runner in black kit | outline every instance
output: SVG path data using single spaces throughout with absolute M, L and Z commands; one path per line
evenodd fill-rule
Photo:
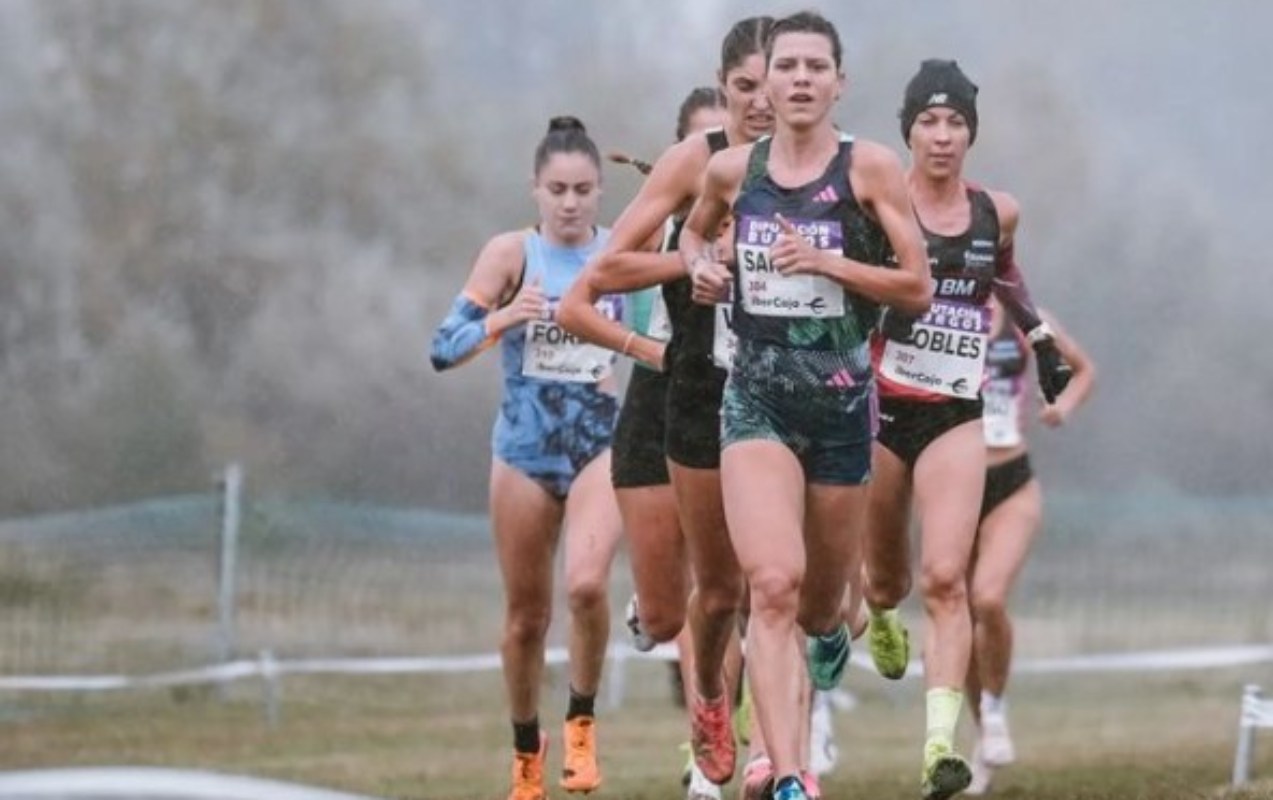
M 829 115 L 844 86 L 839 38 L 834 26 L 816 13 L 802 12 L 777 21 L 766 43 L 766 89 L 776 116 L 775 136 L 715 155 L 709 162 L 702 192 L 682 231 L 681 250 L 697 303 L 719 303 L 732 285 L 738 348 L 721 404 L 721 480 L 731 539 L 750 589 L 747 671 L 759 722 L 773 763 L 775 800 L 806 800 L 810 795 L 798 761 L 801 729 L 807 727 L 790 663 L 800 652 L 799 628 L 807 634 L 809 676 L 818 689 L 835 687 L 848 661 L 849 632 L 842 618 L 841 599 L 860 574 L 859 547 L 871 469 L 874 391 L 867 339 L 882 301 L 919 315 L 931 299 L 921 237 L 907 199 L 900 160 L 887 147 L 838 133 Z M 735 225 L 736 283 L 708 242 L 731 210 Z M 898 268 L 885 268 L 887 252 L 897 253 Z
M 879 385 L 881 425 L 873 461 L 875 471 L 866 544 L 867 600 L 871 610 L 869 642 L 877 668 L 887 677 L 901 677 L 909 657 L 906 635 L 895 609 L 911 588 L 908 532 L 912 497 L 921 523 L 920 581 L 927 623 L 924 646 L 927 724 L 921 784 L 924 798 L 946 798 L 964 789 L 971 779 L 967 762 L 954 751 L 954 737 L 970 655 L 971 625 L 966 587 L 967 567 L 976 532 L 986 467 L 980 395 L 990 320 L 988 301 L 992 291 L 1035 348 L 1040 384 L 1049 404 L 1064 389 L 1071 372 L 1033 306 L 1012 255 L 1019 208 L 1010 194 L 973 187 L 962 178 L 963 160 L 977 133 L 976 88 L 953 61 L 927 60 L 907 86 L 900 115 L 902 133 L 913 154 L 907 177 L 912 202 L 926 237 L 934 291 L 933 307 L 918 321 L 889 310 L 871 347 Z
M 1008 727 L 1006 691 L 1012 659 L 1013 626 L 1006 604 L 1042 522 L 1042 491 L 1030 465 L 1025 430 L 1030 405 L 1027 381 L 1031 350 L 1021 331 L 1006 323 L 1001 305 L 994 303 L 987 363 L 987 379 L 982 389 L 988 463 L 977 537 L 969 569 L 969 592 L 973 626 L 973 654 L 966 684 L 968 705 L 976 724 L 976 742 L 972 763 L 972 782 L 965 793 L 979 795 L 988 792 L 995 769 L 1014 762 L 1015 751 Z M 1053 404 L 1043 406 L 1038 419 L 1050 427 L 1060 427 L 1089 396 L 1095 381 L 1095 368 L 1088 354 L 1041 308 L 1041 315 L 1049 323 L 1062 356 L 1073 367 L 1074 377 Z
M 611 475 L 622 516 L 638 592 L 629 603 L 627 620 L 636 649 L 647 652 L 658 643 L 639 625 L 638 596 L 644 596 L 654 607 L 671 602 L 679 603 L 683 623 L 690 578 L 675 494 L 670 483 L 665 449 L 667 374 L 656 367 L 661 364 L 663 347 L 673 330 L 660 287 L 654 286 L 627 294 L 625 305 L 631 330 L 622 333 L 624 346 L 620 351 L 636 358 L 615 428 Z M 587 339 L 615 329 L 595 305 L 603 294 L 592 289 L 588 280 L 597 267 L 592 263 L 563 299 L 560 317 Z M 699 87 L 684 98 L 678 113 L 676 140 L 722 127 L 728 119 L 722 95 L 716 87 Z M 670 665 L 678 679 L 675 683 L 685 695 L 685 708 L 692 708 L 693 649 L 688 629 L 683 625 L 675 639 L 681 659 Z M 688 800 L 721 800 L 720 788 L 705 777 L 691 757 L 684 777 Z M 664 253 L 674 249 L 683 216 L 670 217 L 649 244 Z M 724 662 L 733 683 L 741 678 L 741 653 L 735 641 Z M 630 164 L 646 175 L 653 166 L 623 154 L 610 154 L 611 161 Z M 732 695 L 737 686 L 726 687 Z
M 664 359 L 668 376 L 666 451 L 695 588 L 687 608 L 684 596 L 676 597 L 674 576 L 665 569 L 648 571 L 634 560 L 640 600 L 640 626 L 655 641 L 668 641 L 688 622 L 694 641 L 695 671 L 691 737 L 697 765 L 714 784 L 728 782 L 735 769 L 736 749 L 730 722 L 730 699 L 722 666 L 734 630 L 744 585 L 725 525 L 719 485 L 719 400 L 725 374 L 711 359 L 726 355 L 729 331 L 724 324 L 717 331 L 717 310 L 693 305 L 681 260 L 674 254 L 641 253 L 640 248 L 672 216 L 683 210 L 696 196 L 709 155 L 729 145 L 750 142 L 772 130 L 772 114 L 763 91 L 764 73 L 763 40 L 773 20 L 756 16 L 736 23 L 723 40 L 719 76 L 730 119 L 725 128 L 689 137 L 662 154 L 637 196 L 615 223 L 612 238 L 588 278 L 591 289 L 602 294 L 629 291 L 672 281 L 663 288 L 673 333 Z M 588 330 L 569 318 L 565 321 L 579 336 L 615 350 L 643 355 L 660 348 L 641 334 L 616 336 L 609 330 Z

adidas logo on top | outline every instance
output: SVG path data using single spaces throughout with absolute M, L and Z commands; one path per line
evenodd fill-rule
M 812 199 L 817 202 L 835 203 L 839 198 L 834 185 L 827 185 L 815 195 Z

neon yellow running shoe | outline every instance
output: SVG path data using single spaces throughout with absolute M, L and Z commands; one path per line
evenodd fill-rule
M 868 644 L 873 663 L 877 670 L 883 677 L 896 681 L 905 675 L 910 658 L 909 633 L 901 621 L 895 608 L 878 614 L 871 613 L 868 628 Z
M 921 777 L 921 793 L 924 800 L 945 800 L 961 792 L 968 787 L 972 779 L 971 768 L 967 761 L 953 750 L 949 744 L 938 740 L 927 743 L 925 747 L 923 771 Z

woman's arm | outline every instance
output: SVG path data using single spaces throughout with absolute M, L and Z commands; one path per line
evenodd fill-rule
M 598 310 L 595 304 L 606 292 L 599 291 L 591 279 L 595 274 L 598 261 L 593 260 L 573 283 L 563 297 L 557 309 L 557 323 L 566 330 L 584 340 L 637 360 L 655 369 L 662 369 L 664 344 L 642 335 L 618 322 L 607 317 Z
M 694 197 L 697 181 L 710 152 L 705 136 L 699 134 L 670 147 L 656 162 L 649 176 L 616 221 L 591 279 L 594 289 L 603 293 L 624 292 L 653 286 L 683 276 L 677 260 L 658 253 L 641 252 L 650 241 L 660 241 L 664 222 Z
M 688 274 L 692 282 L 692 297 L 696 303 L 712 305 L 728 298 L 728 287 L 732 277 L 728 268 L 719 261 L 712 243 L 730 211 L 731 204 L 741 184 L 744 171 L 751 151 L 751 147 L 738 147 L 713 155 L 708 162 L 704 173 L 702 190 L 690 211 L 680 235 L 678 249 L 682 264 L 682 274 Z
M 503 331 L 542 314 L 546 306 L 545 299 L 538 284 L 524 285 L 510 303 L 502 304 L 521 278 L 525 231 L 515 231 L 498 235 L 490 240 L 479 253 L 469 277 L 446 317 L 435 332 L 431 348 L 431 363 L 437 371 L 453 368 L 467 362 L 496 342 Z
M 1049 426 L 1056 427 L 1064 424 L 1077 408 L 1084 404 L 1089 397 L 1094 386 L 1096 375 L 1096 369 L 1093 361 L 1079 343 L 1064 330 L 1053 316 L 1041 310 L 1042 319 L 1048 323 L 1057 347 L 1065 361 L 1073 369 L 1073 377 L 1054 403 L 1043 408 L 1040 413 L 1040 419 Z

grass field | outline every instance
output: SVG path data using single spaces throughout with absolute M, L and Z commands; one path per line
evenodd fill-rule
M 193 767 L 271 777 L 391 798 L 462 800 L 505 796 L 510 742 L 498 673 L 400 677 L 287 677 L 278 727 L 265 723 L 259 681 L 228 686 L 223 698 L 206 687 L 80 695 L 0 694 L 0 769 L 105 765 Z M 242 536 L 236 610 L 237 655 L 249 658 L 268 647 L 280 658 L 427 655 L 491 652 L 499 636 L 501 592 L 481 518 L 336 505 L 259 503 L 248 511 Z M 1266 535 L 1273 504 L 1145 500 L 1110 502 L 1059 498 L 1014 602 L 1022 658 L 1216 644 L 1273 642 L 1273 538 Z M 217 516 L 214 502 L 198 499 L 0 523 L 0 674 L 142 673 L 207 664 L 216 657 Z M 1011 692 L 1020 763 L 1001 773 L 996 795 L 1008 798 L 1214 798 L 1222 795 L 1231 770 L 1242 683 L 1256 682 L 1273 691 L 1273 665 L 1241 670 L 1150 675 L 1020 676 Z M 847 680 L 861 704 L 836 718 L 843 762 L 824 786 L 827 798 L 915 799 L 922 730 L 922 689 L 914 679 L 894 684 L 858 671 Z M 688 726 L 668 699 L 663 664 L 632 663 L 623 709 L 602 714 L 601 743 L 606 784 L 593 800 L 680 798 L 678 745 Z M 554 736 L 549 767 L 561 764 L 558 728 L 566 699 L 562 676 L 552 670 L 541 717 Z M 1267 780 L 1242 796 L 1273 798 L 1273 730 L 1256 749 L 1255 775 Z M 631 587 L 623 558 L 617 562 L 611 605 L 620 609 Z M 565 612 L 559 605 L 551 641 L 561 644 Z M 916 624 L 914 597 L 903 610 Z
M 255 682 L 238 683 L 221 702 L 210 693 L 156 692 L 3 701 L 0 724 L 0 768 L 109 765 L 196 767 L 296 781 L 384 797 L 424 800 L 495 799 L 506 793 L 509 739 L 498 676 L 483 675 L 344 679 L 310 677 L 288 679 L 283 716 L 273 730 L 265 723 Z M 1232 765 L 1241 684 L 1254 680 L 1273 686 L 1273 667 L 1222 672 L 1140 676 L 1021 677 L 1013 689 L 1013 719 L 1020 763 L 1000 772 L 995 795 L 1007 798 L 1211 798 L 1223 796 Z M 922 718 L 919 683 L 913 679 L 893 684 L 858 670 L 845 683 L 860 701 L 855 710 L 835 714 L 842 761 L 823 787 L 826 798 L 915 799 Z M 624 708 L 602 713 L 601 742 L 606 784 L 593 798 L 643 800 L 680 797 L 678 742 L 685 736 L 685 720 L 669 701 L 662 664 L 634 664 Z M 541 718 L 555 735 L 565 703 L 561 675 L 554 671 Z M 1255 777 L 1273 779 L 1273 746 L 1256 743 Z M 1242 797 L 1273 797 L 1273 784 L 1259 783 Z M 549 757 L 552 770 L 560 764 L 560 738 L 554 735 Z

